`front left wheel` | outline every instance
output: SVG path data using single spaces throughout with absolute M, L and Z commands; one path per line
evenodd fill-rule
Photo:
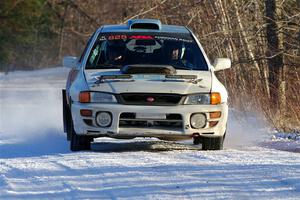
M 205 150 L 222 150 L 223 148 L 224 137 L 222 136 L 220 137 L 215 137 L 211 138 L 207 137 L 203 137 L 202 142 L 202 149 Z
M 195 145 L 202 144 L 202 150 L 221 150 L 223 149 L 223 145 L 225 137 L 225 134 L 224 136 L 218 137 L 206 137 L 198 136 L 200 137 L 195 137 L 193 142 Z

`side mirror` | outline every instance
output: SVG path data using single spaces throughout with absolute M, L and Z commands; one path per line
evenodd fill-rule
M 65 56 L 63 59 L 63 67 L 70 68 L 75 68 L 77 67 L 78 59 L 77 57 L 69 56 Z
M 230 68 L 231 66 L 231 60 L 227 58 L 216 58 L 214 61 L 213 65 L 216 72 L 217 71 L 218 71 Z

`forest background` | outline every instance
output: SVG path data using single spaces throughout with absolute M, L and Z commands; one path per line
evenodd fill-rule
M 62 57 L 66 55 L 79 56 L 83 49 L 88 39 L 99 26 L 106 24 L 119 24 L 135 18 L 149 18 L 160 19 L 162 23 L 188 26 L 193 31 L 200 41 L 212 62 L 216 57 L 229 57 L 232 61 L 232 68 L 218 73 L 218 77 L 226 86 L 230 94 L 230 103 L 232 108 L 239 110 L 242 114 L 257 113 L 272 127 L 281 131 L 291 132 L 300 130 L 300 0 L 162 0 L 27 0 L 0 0 L 0 71 L 7 73 L 17 70 L 29 70 L 62 65 Z

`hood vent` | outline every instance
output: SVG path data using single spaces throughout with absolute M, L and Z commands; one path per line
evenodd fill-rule
M 128 24 L 128 28 L 131 29 L 145 29 L 156 30 L 160 30 L 161 28 L 161 24 L 160 20 L 148 19 L 135 19 L 133 20 L 129 20 L 127 24 Z
M 121 71 L 124 74 L 157 74 L 168 75 L 172 75 L 176 74 L 176 70 L 174 67 L 167 65 L 127 65 L 122 68 Z

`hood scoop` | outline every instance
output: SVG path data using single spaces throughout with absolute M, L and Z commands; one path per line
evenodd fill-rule
M 123 74 L 157 74 L 168 75 L 172 75 L 176 74 L 176 70 L 174 67 L 167 65 L 127 65 L 121 68 L 122 75 Z

